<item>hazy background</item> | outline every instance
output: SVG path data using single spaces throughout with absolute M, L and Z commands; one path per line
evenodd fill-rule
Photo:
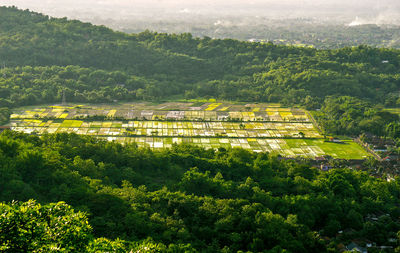
M 172 33 L 189 32 L 198 37 L 207 36 L 214 38 L 233 38 L 242 40 L 261 41 L 271 41 L 282 44 L 299 44 L 312 45 L 318 47 L 339 47 L 347 45 L 367 44 L 377 46 L 400 46 L 400 0 L 0 0 L 0 5 L 13 6 L 23 9 L 28 9 L 56 17 L 66 17 L 103 25 L 125 32 L 136 33 L 148 29 L 152 31 Z
M 395 0 L 0 0 L 0 5 L 14 5 L 23 9 L 27 8 L 54 16 L 74 18 L 89 21 L 95 20 L 103 23 L 121 20 L 138 19 L 147 19 L 151 22 L 182 18 L 188 20 L 194 20 L 207 16 L 211 19 L 232 16 L 244 17 L 255 16 L 273 18 L 315 18 L 325 20 L 334 20 L 349 24 L 354 21 L 357 23 L 399 24 L 400 17 L 400 0 Z

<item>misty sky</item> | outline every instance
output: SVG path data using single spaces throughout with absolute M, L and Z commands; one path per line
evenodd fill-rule
M 382 23 L 394 23 L 399 21 L 400 17 L 400 0 L 0 0 L 0 5 L 13 5 L 23 9 L 27 8 L 53 16 L 60 17 L 66 17 L 88 21 L 98 18 L 115 20 L 141 17 L 145 17 L 157 19 L 164 19 L 181 17 L 190 19 L 196 16 L 204 16 L 208 15 L 213 16 L 249 16 L 254 15 L 275 18 L 314 17 L 321 18 L 334 17 L 347 18 L 349 22 L 353 20 L 358 16 L 360 21 L 377 20 Z

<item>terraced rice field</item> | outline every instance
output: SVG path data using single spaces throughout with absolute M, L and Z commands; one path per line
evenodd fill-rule
M 207 148 L 230 148 L 239 147 L 259 152 L 275 152 L 285 156 L 292 157 L 296 156 L 313 157 L 327 155 L 337 158 L 350 159 L 362 159 L 369 156 L 361 147 L 350 141 L 341 144 L 325 142 L 314 126 L 306 111 L 295 108 L 283 108 L 275 105 L 261 104 L 254 104 L 240 105 L 224 103 L 205 103 L 199 106 L 194 106 L 190 103 L 167 103 L 155 105 L 138 103 L 113 106 L 80 105 L 70 106 L 50 106 L 41 108 L 25 109 L 16 110 L 12 117 L 11 126 L 13 130 L 28 133 L 42 134 L 47 133 L 73 132 L 79 134 L 89 135 L 123 143 L 130 143 L 134 142 L 143 147 L 158 148 L 165 148 L 172 147 L 173 143 L 189 143 Z

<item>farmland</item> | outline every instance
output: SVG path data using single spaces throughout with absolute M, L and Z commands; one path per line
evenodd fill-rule
M 306 111 L 296 108 L 283 108 L 276 104 L 237 104 L 212 102 L 196 103 L 186 103 L 170 102 L 161 104 L 137 103 L 110 105 L 47 106 L 28 108 L 18 108 L 11 116 L 11 128 L 16 131 L 39 134 L 67 132 L 72 133 L 95 136 L 122 143 L 137 143 L 140 147 L 161 148 L 170 148 L 175 143 L 188 143 L 208 148 L 228 148 L 239 147 L 259 152 L 273 152 L 289 157 L 301 156 L 310 157 L 329 155 L 335 158 L 350 159 L 361 159 L 369 156 L 363 149 L 351 141 L 338 144 L 324 141 L 323 137 L 315 128 Z

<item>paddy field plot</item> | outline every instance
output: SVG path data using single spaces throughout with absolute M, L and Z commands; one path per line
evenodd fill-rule
M 367 152 L 352 141 L 347 141 L 343 144 L 324 142 L 321 135 L 310 120 L 306 111 L 298 108 L 283 108 L 278 105 L 262 104 L 249 104 L 245 105 L 215 102 L 209 103 L 190 103 L 170 102 L 161 104 L 150 104 L 140 103 L 122 104 L 114 106 L 108 105 L 45 106 L 40 108 L 18 109 L 11 116 L 11 128 L 16 131 L 38 134 L 68 132 L 93 136 L 123 143 L 137 143 L 140 147 L 161 148 L 169 148 L 175 143 L 188 143 L 208 148 L 230 148 L 239 147 L 259 152 L 274 152 L 289 157 L 301 156 L 306 157 L 313 157 L 329 155 L 335 158 L 352 159 L 362 159 L 368 156 Z
M 68 131 L 69 128 L 85 128 L 94 129 L 99 128 L 101 132 L 105 135 L 106 130 L 114 132 L 121 129 L 129 129 L 130 135 L 143 136 L 152 136 L 154 135 L 162 137 L 175 136 L 189 137 L 194 136 L 221 137 L 225 136 L 234 137 L 275 138 L 298 138 L 302 132 L 302 137 L 309 138 L 321 138 L 321 135 L 316 131 L 311 123 L 294 122 L 282 123 L 256 122 L 209 122 L 173 121 L 175 122 L 159 121 L 94 121 L 88 122 L 80 120 L 63 120 L 59 121 L 51 120 L 29 119 L 22 119 L 20 120 L 13 120 L 12 125 L 13 130 L 25 132 L 30 132 L 30 129 L 41 130 L 55 129 L 53 131 Z
M 362 147 L 350 140 L 346 141 L 342 144 L 326 142 L 321 139 L 309 139 L 305 140 L 287 139 L 267 139 L 245 138 L 237 138 L 233 139 L 227 138 L 205 138 L 183 137 L 107 137 L 108 140 L 115 141 L 122 143 L 137 143 L 139 147 L 162 148 L 171 148 L 173 143 L 188 143 L 199 146 L 213 148 L 217 148 L 221 147 L 226 148 L 231 148 L 238 147 L 252 150 L 256 152 L 270 152 L 282 155 L 288 157 L 294 157 L 299 156 L 311 158 L 328 155 L 340 159 L 366 159 L 369 155 Z

